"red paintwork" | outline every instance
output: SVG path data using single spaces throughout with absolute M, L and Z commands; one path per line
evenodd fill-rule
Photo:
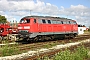
M 0 36 L 6 36 L 9 32 L 6 30 L 11 27 L 7 24 L 0 24 Z
M 39 32 L 37 33 L 42 32 L 59 32 L 64 33 L 62 32 L 66 33 L 70 32 L 74 33 L 72 32 L 78 32 L 78 25 L 76 24 L 48 24 L 38 23 L 38 19 L 33 17 L 27 19 L 30 19 L 30 23 L 19 23 L 18 26 L 19 27 L 18 30 L 28 30 L 30 32 L 28 33 L 32 33 Z M 29 26 L 31 28 L 29 29 L 24 29 L 25 26 Z M 34 19 L 36 19 L 36 23 L 34 23 Z M 74 20 L 72 20 L 72 22 L 77 22 Z M 26 19 L 25 17 L 24 19 Z M 21 27 L 21 28 L 20 29 L 20 27 Z
M 70 31 L 77 32 L 78 30 L 77 25 L 71 24 L 37 24 L 39 23 L 31 25 L 32 29 L 31 27 L 32 30 L 29 32 L 72 32 Z M 36 28 L 37 27 L 39 28 Z
M 15 31 L 16 29 L 10 27 L 10 25 L 6 24 L 0 24 L 0 36 L 7 36 L 7 34 L 12 34 L 14 29 Z M 16 32 L 17 34 L 17 31 Z

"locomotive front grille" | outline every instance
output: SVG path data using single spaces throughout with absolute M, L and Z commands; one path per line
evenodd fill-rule
M 19 34 L 24 35 L 28 35 L 29 34 L 28 30 L 19 30 Z
M 19 30 L 19 32 L 18 33 L 21 38 L 24 38 L 29 37 L 29 33 L 28 30 Z

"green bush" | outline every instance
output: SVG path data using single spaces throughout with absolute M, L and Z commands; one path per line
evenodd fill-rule
M 69 51 L 70 50 L 68 50 L 61 52 L 55 56 L 55 60 L 60 60 L 58 59 L 63 60 L 82 60 L 88 57 L 87 52 L 88 54 L 88 49 L 87 49 L 82 46 L 83 47 L 78 47 L 77 50 L 76 48 L 74 53 Z
M 89 50 L 85 48 L 82 46 L 77 48 L 76 48 L 74 52 L 73 50 L 73 52 L 67 49 L 67 50 L 59 52 L 60 53 L 55 54 L 55 57 L 54 55 L 52 59 L 47 58 L 49 57 L 42 59 L 45 60 L 83 60 L 87 58 L 88 58 L 88 54 L 87 56 Z M 41 59 L 39 58 L 39 60 L 43 60 Z
M 56 55 L 54 59 L 55 60 L 72 60 L 73 57 L 72 56 L 69 50 L 67 50 L 62 52 L 61 52 Z
M 16 52 L 20 50 L 14 46 L 17 46 L 15 45 L 9 46 L 8 44 L 0 48 L 1 57 L 2 56 L 6 56 L 13 55 L 17 53 L 19 52 Z
M 83 59 L 88 58 L 88 54 L 87 56 L 89 50 L 85 48 L 83 46 L 81 47 L 77 47 L 79 48 L 75 49 L 75 52 L 70 52 L 70 50 L 63 51 L 58 54 L 53 58 L 56 60 L 85 60 Z

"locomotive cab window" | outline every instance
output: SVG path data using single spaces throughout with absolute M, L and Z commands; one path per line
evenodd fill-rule
M 67 24 L 67 22 L 65 21 L 63 21 L 63 24 Z
M 63 24 L 63 21 L 61 21 L 61 24 Z
M 21 18 L 20 23 L 23 23 L 24 21 L 24 19 L 22 19 Z
M 42 19 L 42 23 L 46 23 L 45 19 Z
M 57 24 L 62 24 L 60 20 L 57 20 Z
M 49 20 L 47 20 L 50 25 L 51 23 L 51 21 Z
M 71 24 L 70 20 L 69 23 L 70 24 Z
M 53 25 L 54 24 L 57 24 L 57 20 L 52 20 Z
M 71 22 L 69 21 L 67 21 L 67 24 L 71 24 Z
M 36 19 L 34 19 L 34 23 L 36 23 Z
M 30 23 L 30 19 L 22 19 L 21 18 L 20 23 Z
M 30 23 L 30 19 L 26 19 L 27 23 Z
M 73 24 L 77 24 L 74 20 L 73 23 Z

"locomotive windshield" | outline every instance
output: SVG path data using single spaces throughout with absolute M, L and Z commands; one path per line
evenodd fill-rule
M 73 23 L 73 24 L 77 24 L 74 20 Z
M 30 19 L 22 19 L 21 18 L 20 23 L 30 23 Z

